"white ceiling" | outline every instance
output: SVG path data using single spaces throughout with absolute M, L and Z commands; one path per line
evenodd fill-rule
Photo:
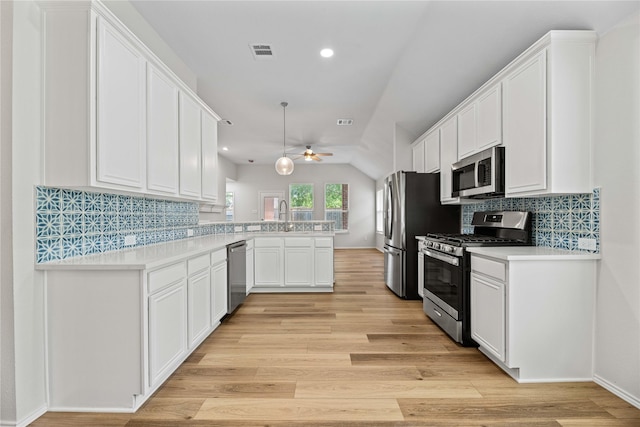
M 286 144 L 288 152 L 302 152 L 308 143 L 317 152 L 333 151 L 335 156 L 323 158 L 325 163 L 350 163 L 376 180 L 393 170 L 393 139 L 396 125 L 417 137 L 546 32 L 553 29 L 593 29 L 601 34 L 640 7 L 640 1 L 290 1 L 179 1 L 131 0 L 132 4 L 198 77 L 198 93 L 220 116 L 233 122 L 232 126 L 220 125 L 218 145 L 230 148 L 221 154 L 237 164 L 246 164 L 250 158 L 257 164 L 272 164 L 283 153 L 283 112 L 279 102 L 287 100 Z M 275 54 L 272 60 L 254 61 L 249 43 L 271 44 Z M 334 48 L 335 56 L 329 59 L 320 58 L 319 51 L 325 47 Z M 337 118 L 351 118 L 355 123 L 349 127 L 336 125 Z

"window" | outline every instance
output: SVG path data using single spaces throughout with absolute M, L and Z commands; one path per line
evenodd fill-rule
M 335 221 L 334 231 L 344 231 L 348 230 L 348 203 L 349 199 L 348 184 L 325 184 L 325 220 Z
M 226 221 L 233 222 L 234 220 L 234 193 L 232 192 L 226 192 L 225 207 L 225 215 Z
M 314 204 L 313 200 L 314 196 L 314 191 L 313 184 L 290 184 L 289 189 L 289 194 L 291 218 L 292 221 L 309 221 L 313 220 L 313 212 Z
M 376 191 L 376 232 L 383 233 L 383 189 L 381 189 Z

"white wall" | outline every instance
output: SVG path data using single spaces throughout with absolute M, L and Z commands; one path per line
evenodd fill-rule
M 314 183 L 314 220 L 324 220 L 324 183 L 342 183 L 349 184 L 349 231 L 345 233 L 337 233 L 333 245 L 340 248 L 361 247 L 375 247 L 375 181 L 351 165 L 322 165 L 314 164 L 308 165 L 296 163 L 294 173 L 289 176 L 281 176 L 276 173 L 273 165 L 242 165 L 238 166 L 237 182 L 229 184 L 228 189 L 235 192 L 235 220 L 240 221 L 260 221 L 258 191 L 283 191 L 288 201 L 288 189 L 290 183 Z
M 10 410 L 2 413 L 2 423 L 26 423 L 46 411 L 46 397 L 44 331 L 44 283 L 42 273 L 34 271 L 34 229 L 34 185 L 41 181 L 41 124 L 42 120 L 41 103 L 42 98 L 40 9 L 34 1 L 13 2 L 12 23 L 13 27 L 12 78 L 12 117 L 10 141 L 6 141 L 3 133 L 3 153 L 7 143 L 11 143 L 11 189 L 7 188 L 3 181 L 3 202 L 7 202 L 7 191 L 11 198 L 12 228 L 3 230 L 3 238 L 12 236 L 12 257 L 3 257 L 3 263 L 9 261 L 13 270 L 11 275 L 2 277 L 3 298 L 9 286 L 13 294 L 11 319 L 12 327 L 9 331 L 3 328 L 2 341 L 3 352 L 12 353 L 10 357 L 1 359 L 3 375 L 8 372 L 13 375 L 16 387 L 6 390 L 3 383 L 2 403 L 8 403 Z
M 11 185 L 11 135 L 12 131 L 11 118 L 12 99 L 11 94 L 12 77 L 13 3 L 9 2 L 0 2 L 0 179 L 0 425 L 4 425 L 8 421 L 14 421 L 16 417 L 15 386 L 15 363 L 13 289 L 12 242 Z
M 640 108 L 640 14 L 635 14 L 599 38 L 596 54 L 596 73 L 594 145 L 595 184 L 601 187 L 601 246 L 602 258 L 598 271 L 597 310 L 595 345 L 595 380 L 640 407 L 640 262 Z

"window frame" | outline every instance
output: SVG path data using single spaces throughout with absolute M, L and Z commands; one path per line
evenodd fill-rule
M 337 233 L 345 233 L 349 232 L 350 202 L 351 195 L 350 197 L 351 188 L 350 183 L 346 182 L 324 182 L 324 190 L 323 194 L 324 198 L 323 209 L 323 217 L 325 221 L 331 221 L 327 217 L 327 212 L 340 212 L 344 215 L 346 215 L 347 228 L 337 228 L 337 222 L 334 221 L 334 231 Z M 327 187 L 330 185 L 338 185 L 347 186 L 347 209 L 335 209 L 327 208 Z M 344 220 L 342 223 L 344 224 Z
M 288 191 L 288 198 L 289 218 L 293 221 L 313 221 L 314 216 L 315 202 L 315 187 L 314 183 L 290 183 Z M 295 186 L 310 186 L 311 188 L 310 195 L 311 193 L 311 207 L 299 208 L 294 207 L 292 201 L 292 188 Z M 307 214 L 309 218 L 301 219 L 295 217 L 301 214 Z
M 381 188 L 376 191 L 376 234 L 384 234 L 384 190 L 385 189 Z

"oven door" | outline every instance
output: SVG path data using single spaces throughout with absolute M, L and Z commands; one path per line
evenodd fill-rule
M 425 297 L 429 299 L 456 320 L 462 320 L 463 277 L 462 257 L 458 257 L 427 249 L 424 249 L 424 275 Z

